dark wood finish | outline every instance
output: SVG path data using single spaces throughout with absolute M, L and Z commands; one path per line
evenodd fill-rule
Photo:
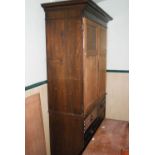
M 98 52 L 99 66 L 99 70 L 98 85 L 98 89 L 99 93 L 98 91 L 99 98 L 100 98 L 106 94 L 106 43 L 107 45 L 106 41 L 108 40 L 106 40 L 107 36 L 106 38 L 107 34 L 106 36 L 107 31 L 106 28 L 100 26 L 98 30 Z
M 85 18 L 83 19 L 84 27 L 84 57 L 83 55 L 84 61 L 84 65 L 83 69 L 84 75 L 84 112 L 85 113 L 88 111 L 89 107 L 97 101 L 98 97 L 97 86 L 98 88 L 97 82 L 98 84 L 98 58 L 97 41 L 97 37 L 98 24 L 89 20 Z M 91 33 L 91 35 L 89 34 L 87 33 Z
M 25 134 L 25 154 L 28 155 L 46 155 L 46 151 L 45 140 L 43 124 L 41 108 L 40 98 L 39 94 L 37 94 L 26 98 L 25 109 L 25 127 L 26 125 Z
M 46 22 L 47 34 L 46 32 L 47 38 L 47 60 L 48 68 L 47 66 L 48 76 L 48 85 L 49 103 L 49 109 L 55 111 L 70 113 L 82 114 L 83 97 L 82 78 L 82 58 L 83 60 L 82 53 L 82 37 L 81 20 L 79 19 L 60 19 L 56 20 L 50 20 Z
M 66 9 L 70 7 L 76 9 L 77 9 L 78 6 L 81 10 L 80 9 L 80 13 L 79 15 L 84 17 L 84 16 L 103 25 L 106 26 L 106 23 L 110 21 L 111 19 L 112 21 L 112 17 L 110 16 L 104 11 L 94 2 L 91 0 L 71 0 L 67 1 L 51 3 L 48 3 L 42 4 L 42 6 L 45 10 L 48 15 L 48 12 L 59 9 Z M 73 15 L 71 14 L 67 14 L 69 15 L 70 18 Z M 76 14 L 78 14 L 73 11 L 74 13 L 72 14 Z M 63 14 L 61 13 L 60 13 L 61 15 L 60 16 Z M 46 16 L 47 18 L 49 17 L 47 16 Z
M 84 130 L 85 132 L 96 119 L 97 118 L 101 119 L 102 120 L 105 116 L 105 98 L 103 99 L 96 104 L 95 107 L 90 110 L 92 111 L 87 113 L 89 114 L 85 115 L 84 126 Z
M 83 149 L 84 143 L 83 124 L 83 116 L 78 115 L 64 114 L 55 113 L 51 113 L 50 116 L 50 123 L 52 127 L 50 130 L 51 132 L 51 138 L 53 142 L 53 145 L 51 145 L 51 148 L 53 152 L 53 155 L 68 155 L 79 154 L 82 149 Z
M 98 101 L 98 99 L 102 99 L 105 96 L 106 92 L 106 28 L 96 23 L 85 18 L 83 19 L 84 27 L 84 69 L 83 67 L 84 73 L 84 112 L 86 116 L 87 114 L 87 113 L 92 106 L 90 105 L 96 104 Z M 91 35 L 89 35 L 87 34 L 91 33 Z
M 69 1 L 52 3 L 42 4 L 45 11 L 46 19 L 46 34 L 47 56 L 48 91 L 49 107 L 49 113 L 51 141 L 52 155 L 78 155 L 86 145 L 105 115 L 105 101 L 103 104 L 103 98 L 105 98 L 105 71 L 106 65 L 104 56 L 106 56 L 103 52 L 106 48 L 105 42 L 102 49 L 102 43 L 106 38 L 105 34 L 106 28 L 106 23 L 112 18 L 101 9 L 93 2 L 90 0 L 76 0 L 74 1 Z M 105 26 L 104 30 L 101 29 Z
M 102 122 L 102 123 L 93 137 L 88 145 L 85 149 L 82 155 L 128 155 L 129 151 L 129 126 L 128 122 L 124 121 L 120 121 L 108 119 L 107 119 Z
M 84 121 L 84 132 L 88 129 L 93 122 L 94 122 L 98 115 L 98 110 L 96 106 L 93 110 Z

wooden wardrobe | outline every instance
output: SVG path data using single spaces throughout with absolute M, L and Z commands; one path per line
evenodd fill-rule
M 106 48 L 107 24 L 112 18 L 100 8 L 91 0 L 74 0 L 70 1 L 41 4 L 45 11 L 46 23 L 46 36 L 47 58 L 48 88 L 50 131 L 51 147 L 52 155 L 79 155 L 87 144 L 95 132 L 97 128 L 105 116 L 105 109 L 106 105 L 105 101 L 106 95 Z

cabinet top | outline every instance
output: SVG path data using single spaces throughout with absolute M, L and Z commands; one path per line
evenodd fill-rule
M 53 2 L 41 4 L 45 11 L 45 12 L 55 10 L 57 7 L 57 9 L 61 9 L 67 7 L 71 7 L 73 8 L 77 6 L 81 6 L 81 10 L 82 16 L 88 16 L 92 15 L 97 17 L 98 18 L 99 18 L 105 22 L 106 23 L 108 23 L 111 19 L 112 21 L 112 17 L 110 16 L 103 10 L 94 2 L 91 0 L 67 0 L 69 1 L 65 1 Z

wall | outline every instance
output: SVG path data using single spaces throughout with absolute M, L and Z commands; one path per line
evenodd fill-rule
M 107 58 L 107 67 L 108 69 L 119 70 L 129 70 L 129 7 L 128 0 L 106 0 L 97 4 L 106 11 L 109 15 L 113 17 L 113 20 L 109 22 L 108 27 L 108 40 L 107 51 L 108 49 Z
M 40 4 L 43 3 L 48 2 L 48 0 L 26 0 L 25 3 L 25 11 L 26 9 L 25 18 L 25 24 L 26 22 L 25 28 L 26 26 L 25 33 L 26 36 L 25 41 L 25 46 L 26 50 L 25 59 L 25 73 L 26 71 L 25 84 L 26 86 L 42 81 L 46 80 L 47 79 L 46 72 L 46 52 L 45 33 L 45 16 L 44 11 Z
M 129 119 L 129 78 L 128 73 L 117 73 L 110 72 L 112 73 L 107 73 L 107 96 L 106 100 L 107 102 L 106 113 L 106 117 L 108 118 L 120 120 L 124 120 L 128 121 Z
M 107 52 L 107 69 L 111 71 L 107 73 L 107 98 L 106 117 L 109 118 L 121 120 L 129 120 L 129 73 L 127 72 L 121 73 L 122 70 L 129 70 L 129 42 L 128 35 L 129 15 L 128 17 L 129 11 L 128 0 L 104 0 L 106 1 L 99 2 L 98 5 L 110 15 L 113 17 L 113 20 L 109 22 L 108 27 L 108 31 Z M 110 70 L 115 70 L 113 71 Z

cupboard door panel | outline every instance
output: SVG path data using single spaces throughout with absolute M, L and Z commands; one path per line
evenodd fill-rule
M 99 60 L 98 58 L 99 62 L 99 71 L 98 86 L 99 91 L 98 93 L 99 97 L 101 97 L 105 95 L 106 91 L 106 28 L 99 26 L 98 33 L 99 42 L 98 43 L 99 50 L 98 54 Z
M 96 30 L 96 25 L 91 24 L 87 24 L 87 29 L 86 27 L 87 35 L 87 54 L 90 55 L 88 54 L 92 55 L 90 54 L 94 55 L 93 54 L 95 55 L 97 51 L 96 49 L 97 49 L 96 34 L 97 28 Z
M 84 39 L 83 37 L 84 41 L 84 52 L 85 52 L 87 56 L 96 56 L 97 54 L 97 29 L 98 25 L 96 23 L 85 18 L 83 19 L 84 29 Z
M 90 106 L 96 102 L 98 98 L 98 61 L 97 41 L 97 24 L 94 22 L 87 20 L 89 19 L 84 18 L 83 20 L 84 26 L 84 57 L 84 69 L 83 67 L 84 73 L 84 114 L 88 110 Z
M 93 104 L 97 101 L 98 97 L 97 91 L 98 77 L 98 73 L 97 64 L 98 62 L 97 57 L 93 56 L 92 56 L 88 58 L 86 56 L 85 61 L 84 78 L 84 111 L 86 112 L 88 110 L 89 106 Z

